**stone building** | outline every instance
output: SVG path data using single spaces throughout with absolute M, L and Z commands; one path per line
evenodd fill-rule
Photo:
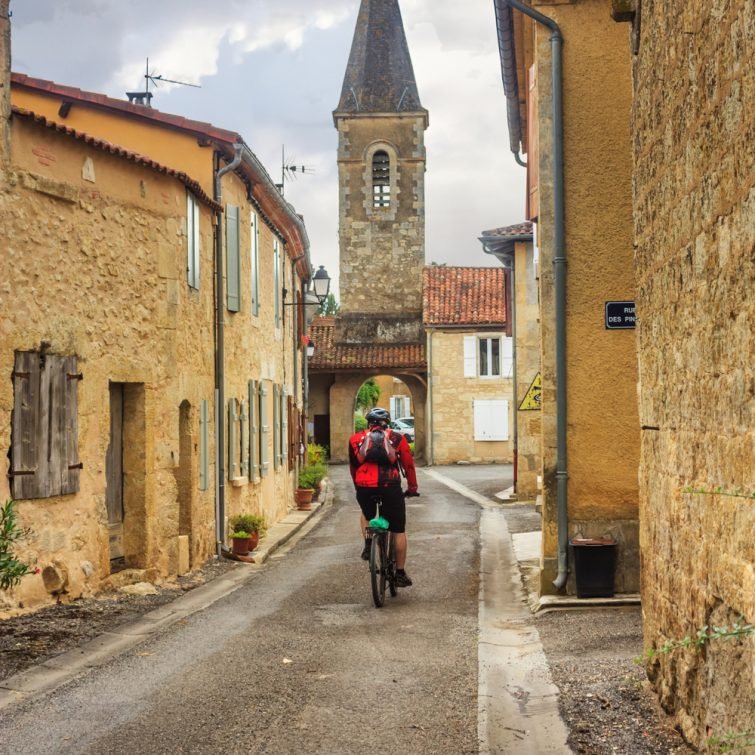
M 510 302 L 507 296 L 509 272 L 501 268 L 480 268 L 429 266 L 424 268 L 423 305 L 423 322 L 427 333 L 426 350 L 428 366 L 427 436 L 426 457 L 431 464 L 448 464 L 464 461 L 475 463 L 511 463 L 513 456 L 513 341 L 511 329 Z
M 335 318 L 320 318 L 311 333 L 317 348 L 309 366 L 310 396 L 316 439 L 329 447 L 333 461 L 346 461 L 348 436 L 353 432 L 355 396 L 362 383 L 370 376 L 383 375 L 399 377 L 409 388 L 415 413 L 417 455 L 424 455 L 425 437 L 426 366 L 422 322 L 422 273 L 425 251 L 424 214 L 425 130 L 428 126 L 428 113 L 421 105 L 397 0 L 362 0 L 338 106 L 333 115 L 338 134 L 340 279 L 341 309 Z
M 527 186 L 527 218 L 535 224 L 540 269 L 539 276 L 542 406 L 543 547 L 540 592 L 576 592 L 568 542 L 573 536 L 593 537 L 612 536 L 617 543 L 616 592 L 633 593 L 639 589 L 639 549 L 638 502 L 639 425 L 636 396 L 637 371 L 633 310 L 635 293 L 632 236 L 630 133 L 631 75 L 626 49 L 627 31 L 610 20 L 610 0 L 545 0 L 523 3 L 518 0 L 494 0 L 512 150 L 523 165 L 520 153 L 526 154 Z
M 755 80 L 753 76 L 755 17 L 750 0 L 723 2 L 615 2 L 614 17 L 632 23 L 616 25 L 625 38 L 622 51 L 633 67 L 632 143 L 634 162 L 634 230 L 638 312 L 639 404 L 641 430 L 640 499 L 643 616 L 646 646 L 654 648 L 697 633 L 702 627 L 732 627 L 737 623 L 755 625 L 755 289 Z M 675 713 L 685 735 L 694 745 L 703 746 L 708 737 L 750 732 L 733 740 L 735 752 L 749 752 L 744 739 L 755 740 L 755 636 L 737 641 L 710 641 L 702 651 L 687 649 L 656 655 L 648 671 L 665 709 Z
M 0 444 L 8 453 L 8 468 L 0 483 L 0 499 L 17 498 L 21 520 L 32 532 L 21 555 L 43 568 L 44 581 L 28 576 L 4 604 L 38 605 L 54 593 L 74 597 L 134 579 L 156 580 L 184 572 L 213 554 L 226 541 L 226 517 L 245 510 L 264 514 L 271 524 L 292 506 L 301 427 L 304 308 L 299 306 L 311 271 L 305 227 L 239 135 L 229 131 L 54 83 L 8 74 L 7 19 L 4 24 L 4 84 L 12 79 L 13 115 L 2 119 L 3 168 L 0 185 L 3 326 L 0 336 L 0 371 L 13 378 L 0 383 Z M 9 87 L 2 87 L 2 113 L 10 114 Z
M 528 222 L 485 231 L 479 238 L 485 252 L 494 256 L 510 271 L 507 295 L 510 294 L 509 316 L 513 340 L 513 360 L 514 370 L 512 390 L 514 405 L 512 412 L 513 423 L 512 434 L 514 461 L 514 492 L 519 500 L 535 500 L 540 492 L 541 457 L 540 450 L 542 438 L 540 352 L 540 314 L 538 292 L 539 267 L 534 256 L 532 223 Z

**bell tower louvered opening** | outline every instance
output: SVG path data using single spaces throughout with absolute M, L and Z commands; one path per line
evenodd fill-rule
M 389 207 L 391 199 L 390 176 L 390 160 L 387 152 L 380 150 L 375 153 L 372 160 L 373 208 L 380 208 Z

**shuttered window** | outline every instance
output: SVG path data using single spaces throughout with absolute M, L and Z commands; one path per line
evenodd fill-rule
M 280 407 L 279 386 L 276 384 L 273 385 L 273 457 L 274 469 L 278 468 L 281 462 L 280 443 Z
M 37 352 L 16 352 L 13 375 L 14 402 L 11 423 L 11 493 L 14 499 L 42 498 L 73 493 L 79 491 L 79 471 L 77 413 L 79 375 L 76 356 L 59 356 Z
M 260 473 L 260 413 L 259 409 L 260 403 L 258 384 L 256 380 L 249 380 L 248 385 L 249 429 L 249 447 L 248 451 L 249 459 L 249 477 L 251 481 L 256 481 Z
M 279 408 L 280 424 L 280 443 L 281 465 L 285 465 L 288 459 L 289 442 L 288 427 L 289 418 L 288 415 L 288 397 L 286 387 L 282 387 L 279 394 L 280 410 Z
M 537 66 L 533 65 L 528 71 L 527 126 L 527 182 L 528 188 L 526 214 L 527 218 L 533 221 L 537 220 L 539 216 L 539 134 L 538 85 Z
M 474 400 L 474 441 L 505 441 L 509 439 L 508 420 L 508 400 Z
M 259 241 L 259 223 L 256 213 L 252 211 L 251 216 L 250 232 L 251 276 L 251 313 L 256 317 L 259 313 L 260 302 L 259 301 L 260 295 L 259 291 L 260 285 Z
M 464 351 L 463 355 L 464 363 L 464 377 L 477 377 L 477 358 L 476 354 L 477 344 L 477 340 L 476 336 L 464 336 Z
M 262 382 L 260 385 L 259 407 L 260 405 L 260 466 L 261 476 L 264 477 L 268 475 L 270 463 L 269 456 L 270 423 L 268 401 L 268 390 L 266 382 Z
M 232 205 L 226 205 L 226 228 L 227 288 L 227 307 L 229 311 L 238 312 L 241 308 L 241 293 L 240 289 L 241 277 L 240 240 L 239 208 Z
M 239 476 L 238 458 L 239 454 L 238 437 L 238 419 L 237 402 L 235 398 L 231 398 L 228 402 L 228 479 L 231 480 Z
M 187 193 L 187 281 L 189 286 L 198 290 L 200 281 L 200 249 L 199 206 L 197 200 L 191 193 Z
M 280 327 L 282 317 L 281 312 L 282 307 L 281 260 L 280 245 L 279 240 L 275 237 L 273 244 L 274 284 L 274 320 L 276 329 Z
M 390 159 L 388 153 L 383 150 L 379 150 L 374 153 L 372 160 L 372 174 L 373 208 L 385 208 L 390 206 L 391 198 L 390 175 Z
M 508 378 L 513 377 L 513 339 L 509 337 L 504 337 L 502 340 L 502 376 Z
M 501 375 L 500 338 L 479 338 L 479 373 L 480 377 L 497 377 Z

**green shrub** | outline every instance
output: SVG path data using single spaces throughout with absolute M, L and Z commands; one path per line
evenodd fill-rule
M 241 531 L 249 533 L 253 533 L 257 532 L 262 536 L 266 529 L 266 525 L 264 516 L 256 514 L 247 513 L 243 513 L 234 516 L 229 519 L 229 528 L 234 532 Z
M 368 425 L 366 418 L 360 414 L 356 413 L 354 422 L 355 432 L 358 432 L 367 429 Z
M 300 470 L 298 480 L 298 488 L 316 489 L 327 474 L 327 466 L 324 464 L 304 465 Z
M 15 501 L 9 500 L 5 505 L 0 507 L 0 590 L 7 590 L 17 585 L 26 574 L 39 573 L 39 569 L 24 563 L 17 559 L 12 549 L 15 543 L 27 536 L 27 531 L 19 526 L 17 522 L 15 508 Z
M 322 464 L 326 462 L 327 456 L 327 452 L 326 448 L 318 444 L 313 443 L 309 443 L 307 447 L 307 464 L 309 465 Z
M 249 539 L 251 534 L 243 530 L 234 531 L 231 535 L 231 539 Z

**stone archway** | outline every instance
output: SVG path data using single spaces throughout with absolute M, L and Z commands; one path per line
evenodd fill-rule
M 426 382 L 423 375 L 395 371 L 385 369 L 366 372 L 357 372 L 345 374 L 336 374 L 335 379 L 330 388 L 329 404 L 330 408 L 330 453 L 331 463 L 348 463 L 348 439 L 354 431 L 354 411 L 356 395 L 360 387 L 368 378 L 380 375 L 390 375 L 400 378 L 410 391 L 415 420 L 415 457 L 420 464 L 424 460 L 425 442 L 425 410 L 427 394 Z

